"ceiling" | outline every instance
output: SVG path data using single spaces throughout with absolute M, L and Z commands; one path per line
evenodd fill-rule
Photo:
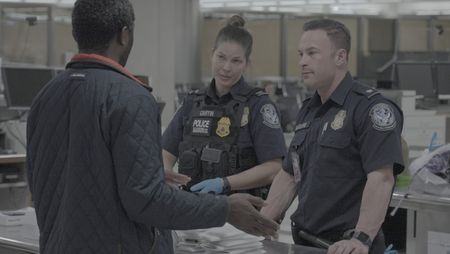
M 297 15 L 313 15 L 322 14 L 345 15 L 369 15 L 389 17 L 393 17 L 415 15 L 427 16 L 440 15 L 450 15 L 450 0 L 198 0 L 202 11 L 208 12 L 223 11 L 246 11 L 284 13 L 291 13 Z M 48 4 L 69 7 L 73 6 L 75 0 L 0 0 L 0 2 L 31 4 Z
M 234 11 L 239 10 L 254 11 L 292 13 L 298 15 L 333 14 L 338 15 L 372 15 L 389 17 L 393 17 L 411 15 L 422 15 L 426 16 L 433 15 L 450 15 L 450 1 L 436 0 L 199 0 L 201 9 L 205 11 Z

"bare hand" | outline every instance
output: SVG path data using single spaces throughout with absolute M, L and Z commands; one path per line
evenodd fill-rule
M 271 237 L 278 238 L 277 232 L 280 226 L 276 222 L 261 215 L 255 207 L 259 208 L 264 206 L 264 201 L 260 198 L 247 194 L 237 193 L 239 194 L 234 194 L 228 197 L 228 201 L 230 206 L 230 209 L 227 221 L 228 222 L 237 228 L 247 233 L 252 234 L 258 236 Z
M 166 183 L 174 185 L 186 185 L 191 179 L 189 176 L 182 174 L 177 173 L 172 171 L 173 170 L 165 170 L 165 179 Z
M 356 239 L 351 239 L 349 240 L 343 240 L 335 243 L 329 247 L 327 254 L 368 254 L 369 250 L 368 246 L 364 245 L 363 243 Z

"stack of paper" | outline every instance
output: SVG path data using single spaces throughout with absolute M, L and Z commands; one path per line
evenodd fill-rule
M 222 227 L 196 230 L 176 231 L 178 238 L 177 246 L 177 253 L 209 253 L 213 254 L 217 253 L 238 254 L 257 254 L 264 253 L 262 241 L 265 237 L 257 237 L 246 233 L 237 229 L 229 224 L 226 224 Z

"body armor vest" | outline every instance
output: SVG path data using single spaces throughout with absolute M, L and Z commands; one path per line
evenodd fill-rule
M 243 126 L 248 123 L 249 111 L 249 107 L 248 102 L 251 96 L 259 96 L 266 94 L 260 89 L 247 86 L 246 91 L 238 95 L 234 95 L 230 101 L 222 105 L 210 105 L 206 104 L 206 90 L 197 91 L 190 94 L 193 96 L 192 107 L 189 114 L 184 121 L 183 141 L 179 145 L 179 155 L 178 168 L 180 173 L 190 176 L 192 180 L 188 184 L 188 189 L 192 186 L 204 180 L 219 177 L 223 177 L 239 173 L 257 165 L 256 153 L 253 147 L 239 147 L 237 143 L 242 122 Z M 269 190 L 266 188 L 259 188 L 245 191 L 258 196 L 262 196 Z

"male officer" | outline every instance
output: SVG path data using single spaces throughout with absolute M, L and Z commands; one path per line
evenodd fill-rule
M 133 43 L 134 12 L 129 0 L 76 0 L 72 16 L 73 35 L 80 51 L 67 66 L 66 70 L 48 84 L 35 98 L 29 114 L 27 129 L 27 147 L 28 177 L 35 207 L 40 234 L 40 253 L 53 254 L 109 254 L 113 253 L 132 254 L 174 253 L 170 245 L 158 245 L 160 234 L 156 228 L 185 229 L 222 226 L 226 221 L 247 232 L 259 235 L 275 234 L 277 227 L 276 223 L 261 216 L 253 206 L 262 206 L 263 200 L 249 195 L 239 194 L 230 196 L 196 195 L 176 189 L 165 184 L 160 141 L 160 119 L 158 106 L 150 91 L 124 68 Z
M 303 231 L 333 243 L 328 249 L 328 253 L 384 253 L 384 241 L 380 228 L 386 213 L 394 183 L 394 176 L 403 170 L 401 147 L 402 113 L 394 104 L 384 98 L 375 90 L 355 82 L 348 71 L 348 56 L 350 49 L 350 33 L 344 25 L 334 20 L 323 19 L 306 22 L 299 46 L 300 66 L 305 86 L 316 89 L 315 95 L 305 101 L 299 113 L 294 137 L 289 149 L 288 157 L 283 164 L 283 168 L 275 178 L 267 202 L 270 204 L 262 209 L 262 213 L 279 221 L 297 193 L 299 205 L 292 217 L 292 233 L 296 244 L 315 245 L 318 243 L 307 241 L 299 231 Z

